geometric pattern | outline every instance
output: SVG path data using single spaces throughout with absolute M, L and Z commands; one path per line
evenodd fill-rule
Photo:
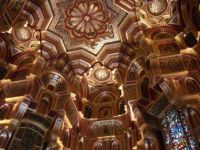
M 110 43 L 120 43 L 121 41 L 119 32 L 118 28 L 122 23 L 127 15 L 128 14 L 120 9 L 111 3 L 114 3 L 110 0 L 97 0 L 88 2 L 88 1 L 78 1 L 80 0 L 74 1 L 67 0 L 63 1 L 55 0 L 50 0 L 52 6 L 54 11 L 55 16 L 52 21 L 50 25 L 48 30 L 62 37 L 65 46 L 67 51 L 80 50 L 85 50 L 95 55 L 99 53 L 102 48 L 106 45 Z M 90 19 L 89 15 L 84 13 L 80 14 L 80 9 L 87 9 L 89 6 L 94 16 L 95 15 L 98 16 L 96 21 L 100 24 L 104 23 L 104 28 L 96 27 L 92 27 L 89 29 L 87 31 L 91 33 L 91 31 L 96 30 L 95 35 L 90 35 L 85 34 L 87 38 L 82 38 L 83 36 L 73 29 L 75 26 L 80 30 L 85 33 L 87 27 L 84 26 L 92 26 L 95 24 L 97 24 L 94 19 Z M 69 19 L 78 19 L 82 25 L 82 28 L 78 27 L 77 22 L 73 22 Z M 79 16 L 75 18 L 71 18 L 75 15 L 77 16 L 77 12 Z M 87 21 L 87 25 L 83 25 L 85 20 L 86 23 Z M 74 24 L 70 25 L 69 21 Z M 75 13 L 71 11 L 75 9 Z M 80 21 L 82 19 L 84 21 Z M 92 21 L 92 25 L 91 24 Z

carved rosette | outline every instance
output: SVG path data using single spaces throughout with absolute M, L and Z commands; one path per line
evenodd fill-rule
M 70 31 L 74 37 L 79 37 L 77 38 L 84 37 L 82 38 L 92 39 L 96 38 L 98 34 L 104 33 L 107 28 L 107 24 L 109 17 L 108 19 L 107 11 L 103 10 L 102 7 L 101 3 L 100 3 L 97 1 L 78 1 L 74 4 L 76 5 L 71 6 L 68 8 L 66 8 L 66 15 L 65 24 L 66 26 Z

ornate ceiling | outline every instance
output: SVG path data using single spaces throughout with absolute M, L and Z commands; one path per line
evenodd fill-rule
M 20 0 L 22 1 L 15 1 L 8 3 L 10 11 L 8 15 L 5 15 L 9 12 L 5 10 L 4 17 L 1 22 L 6 26 L 2 30 L 8 29 L 10 27 L 2 22 L 10 21 L 15 26 L 12 31 L 13 39 L 20 48 L 28 49 L 39 48 L 43 56 L 47 59 L 54 58 L 63 53 L 67 53 L 72 65 L 76 69 L 78 67 L 79 71 L 76 73 L 83 73 L 85 70 L 84 66 L 88 68 L 95 62 L 100 62 L 109 67 L 116 66 L 121 56 L 121 51 L 122 43 L 133 44 L 143 40 L 143 31 L 146 29 L 168 23 L 174 25 L 180 25 L 180 19 L 176 1 L 165 0 L 145 1 L 135 0 L 137 1 L 127 0 L 107 0 L 91 1 L 77 0 L 73 1 L 67 0 L 34 1 L 28 1 L 25 5 L 21 5 L 26 1 Z M 74 62 L 75 59 L 79 59 L 81 63 L 77 66 Z M 23 9 L 17 16 L 11 14 L 20 10 Z M 108 59 L 113 60 L 112 64 L 108 64 Z M 23 27 L 26 23 L 30 27 Z M 20 32 L 24 32 L 20 38 Z M 10 16 L 17 18 L 13 20 Z M 20 5 L 17 8 L 13 5 Z M 16 24 L 16 19 L 19 23 Z
M 104 1 L 51 1 L 52 6 L 56 16 L 52 21 L 48 29 L 54 33 L 62 37 L 67 52 L 70 51 L 77 51 L 75 50 L 86 51 L 91 53 L 96 56 L 105 46 L 109 47 L 109 43 L 117 43 L 121 42 L 120 36 L 118 28 L 123 21 L 127 14 L 119 9 L 118 7 L 114 6 L 111 1 Z M 104 48 L 107 49 L 109 48 Z
M 199 112 L 200 108 L 200 63 L 199 59 L 200 53 L 200 44 L 199 40 L 200 22 L 198 18 L 200 17 L 199 4 L 198 0 L 0 0 L 0 148 L 13 149 L 17 147 L 22 150 L 31 149 L 92 150 L 160 150 L 166 149 L 173 150 L 179 144 L 175 143 L 171 145 L 166 143 L 168 135 L 165 129 L 169 125 L 162 125 L 162 119 L 170 125 L 169 111 L 179 114 L 179 118 L 192 132 L 184 135 L 188 144 L 191 138 L 194 145 L 190 150 L 198 150 L 200 130 L 198 126 L 200 122 Z

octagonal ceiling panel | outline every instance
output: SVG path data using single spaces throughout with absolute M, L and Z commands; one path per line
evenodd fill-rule
M 138 12 L 140 17 L 140 21 L 148 28 L 150 27 L 159 25 L 164 24 L 170 24 L 179 25 L 180 23 L 180 19 L 177 7 L 177 3 L 176 1 L 166 0 L 152 0 L 148 1 L 141 1 L 141 2 L 139 6 L 139 10 Z
M 120 43 L 122 40 L 118 28 L 126 19 L 128 13 L 122 10 L 115 5 L 114 5 L 112 0 L 73 0 L 75 1 L 67 0 L 50 0 L 52 8 L 54 11 L 54 17 L 50 25 L 48 30 L 62 37 L 65 46 L 67 51 L 81 50 L 85 50 L 93 54 L 93 55 L 97 55 L 100 51 L 105 45 L 109 45 L 111 43 Z

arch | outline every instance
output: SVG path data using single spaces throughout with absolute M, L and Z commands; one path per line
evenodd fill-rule
M 64 143 L 65 147 L 68 147 L 70 143 L 70 135 L 71 137 L 69 129 L 66 129 L 64 132 L 63 141 L 63 145 Z
M 67 82 L 64 77 L 60 73 L 51 71 L 49 71 L 42 73 L 40 76 L 40 78 L 45 88 L 46 88 L 51 91 L 53 91 L 57 93 L 61 92 L 65 92 L 63 91 L 68 92 L 69 90 L 69 84 L 67 84 Z
M 84 111 L 84 117 L 87 118 L 91 118 L 92 114 L 92 110 L 91 106 L 87 105 L 86 104 Z
M 111 146 L 111 150 L 121 150 L 120 145 L 118 141 L 113 141 Z
M 199 32 L 200 29 L 200 20 L 197 18 L 200 18 L 200 13 L 198 8 L 196 7 L 195 6 L 192 10 L 192 19 L 195 27 L 196 27 Z
M 24 80 L 27 78 L 25 77 L 29 75 L 31 71 L 31 67 L 29 66 L 30 67 L 26 66 L 24 67 L 18 68 L 12 75 L 11 80 L 12 78 L 12 81 Z
M 165 140 L 165 144 L 167 149 L 180 149 L 180 145 L 181 147 L 181 149 L 199 149 L 197 141 L 190 124 L 187 120 L 187 118 L 185 114 L 185 108 L 176 108 L 175 106 L 171 106 L 173 107 L 170 107 L 166 110 L 161 118 L 161 122 L 163 134 Z
M 43 114 L 47 113 L 47 111 L 51 109 L 51 105 L 52 106 L 54 102 L 53 103 L 54 97 L 49 93 L 43 93 L 40 100 L 38 108 L 38 111 Z
M 44 131 L 37 126 L 34 126 L 39 130 L 36 130 L 30 127 L 19 127 L 14 137 L 13 137 L 8 149 L 20 149 L 22 147 L 24 148 L 26 145 L 26 149 L 31 149 L 31 148 L 36 146 L 41 148 L 43 146 L 44 142 L 44 137 L 41 133 L 41 132 L 44 133 Z M 31 124 L 30 125 L 31 127 Z M 19 141 L 21 142 L 18 142 Z
M 119 135 L 123 133 L 124 129 L 122 122 L 117 120 L 106 120 L 104 121 L 98 121 L 94 123 L 88 128 L 88 133 L 87 131 L 88 136 L 93 137 L 107 136 L 110 135 Z
M 181 47 L 174 41 L 170 40 L 165 40 L 163 41 L 162 41 L 158 43 L 156 48 L 158 49 L 160 54 L 163 55 L 176 54 L 180 53 L 180 51 Z
M 184 41 L 188 47 L 192 48 L 193 47 L 197 44 L 197 40 L 195 36 L 192 32 L 189 32 L 185 34 L 184 37 Z
M 124 114 L 126 112 L 125 109 L 125 102 L 123 100 L 119 102 L 119 114 Z
M 40 100 L 40 102 L 38 108 L 38 112 L 42 113 L 40 114 L 45 114 L 47 111 L 49 107 L 49 103 L 48 100 L 47 100 L 43 98 Z
M 185 25 L 186 25 L 185 29 L 189 30 L 196 34 L 197 37 L 198 25 L 196 21 L 198 18 L 199 14 L 195 12 L 197 11 L 195 10 L 199 10 L 198 5 L 199 7 L 199 3 L 198 0 L 181 0 L 179 5 L 180 5 L 179 9 L 180 9 L 179 11 L 181 15 L 182 17 L 183 15 L 182 20 Z
M 200 115 L 199 111 L 196 110 L 192 108 L 186 108 L 185 111 L 185 113 L 188 118 L 193 129 L 198 128 L 200 123 Z
M 199 142 L 200 136 L 200 126 L 199 128 L 200 120 L 200 112 L 197 110 L 190 107 L 189 107 L 185 109 L 185 114 L 187 117 L 187 119 L 190 124 L 194 134 L 196 137 Z
M 115 101 L 114 100 L 112 95 L 108 95 L 108 92 L 104 97 L 103 95 L 97 99 L 99 100 L 95 102 L 100 104 L 103 103 L 107 103 Z M 110 92 L 110 94 L 111 94 L 111 93 Z
M 196 94 L 200 92 L 200 84 L 198 80 L 198 79 L 195 78 L 191 76 L 186 76 L 186 77 L 179 79 L 179 82 L 183 89 L 184 93 L 189 94 L 187 95 L 191 95 Z
M 93 150 L 103 150 L 103 145 L 101 141 L 99 141 L 95 143 L 93 147 Z
M 146 134 L 145 132 L 144 139 L 144 146 L 145 150 L 160 150 L 160 146 L 158 138 L 152 133 L 151 132 L 147 132 Z
M 144 140 L 144 144 L 145 150 L 159 150 L 156 146 L 156 145 L 155 141 L 149 138 L 145 138 Z
M 142 81 L 140 87 L 141 95 L 146 98 L 148 99 L 149 97 L 149 91 L 148 90 L 150 82 L 148 78 L 146 76 Z
M 200 85 L 198 81 L 191 77 L 189 78 L 187 78 L 185 82 L 186 82 L 187 89 L 190 95 L 191 94 L 195 94 L 200 92 L 200 86 L 198 85 Z
M 9 112 L 9 105 L 7 104 L 3 104 L 5 105 L 0 106 L 0 120 L 2 120 L 6 118 Z
M 20 105 L 18 109 L 18 110 L 16 115 L 17 118 L 20 119 L 23 118 L 24 115 L 27 109 L 29 104 L 31 103 L 29 101 L 28 98 L 25 98 L 24 101 Z M 26 102 L 28 102 L 26 103 Z M 27 103 L 29 103 L 27 104 Z
M 0 33 L 0 58 L 1 58 L 5 60 L 8 60 L 9 57 L 10 59 L 11 51 L 9 48 L 8 50 L 8 43 L 7 36 L 4 34 Z
M 38 147 L 40 150 L 44 145 L 46 139 L 47 141 L 49 137 L 50 138 L 48 130 L 53 126 L 51 126 L 53 122 L 51 119 L 44 117 L 34 112 L 26 112 L 23 118 L 16 129 L 16 130 L 13 137 L 12 136 L 12 140 L 10 141 L 8 149 L 21 149 L 21 147 L 26 147 L 26 149 L 31 149 L 35 147 Z M 46 137 L 47 139 L 44 138 Z
M 99 117 L 101 118 L 108 117 L 112 116 L 114 112 L 113 111 L 112 107 L 108 106 L 104 106 L 100 108 L 98 112 Z
M 35 61 L 36 57 L 36 53 L 32 52 L 24 52 L 20 53 L 14 56 L 12 59 L 13 64 L 14 64 L 21 68 L 22 67 L 24 67 L 30 65 Z
M 8 71 L 8 66 L 7 68 L 6 64 L 0 64 L 0 80 L 4 79 L 4 78 L 6 75 Z
M 0 148 L 6 148 L 6 146 L 9 140 L 9 134 L 7 130 L 4 130 L 0 132 Z
M 111 88 L 109 89 L 105 89 L 101 92 L 97 91 L 91 94 L 91 98 L 90 98 L 92 101 L 93 102 L 96 104 L 110 103 L 115 102 L 118 98 L 119 100 L 120 94 L 121 96 L 121 91 L 118 89 Z
M 124 83 L 133 82 L 131 81 L 136 80 L 140 77 L 141 77 L 145 75 L 145 69 L 147 68 L 146 64 L 147 66 L 146 59 L 144 57 L 138 56 L 140 57 L 135 58 L 131 63 L 128 68 L 125 75 Z
M 153 40 L 159 40 L 165 38 L 173 38 L 180 32 L 181 28 L 177 26 L 171 25 L 164 25 L 166 26 L 162 26 L 151 28 L 145 31 L 145 34 L 147 38 L 149 38 Z
M 131 108 L 132 114 L 131 112 L 133 120 L 136 121 L 137 125 L 137 126 L 141 126 L 145 121 L 144 116 L 143 118 L 142 112 L 137 108 L 133 108 L 135 109 Z M 132 106 L 131 105 L 131 107 L 132 107 Z

